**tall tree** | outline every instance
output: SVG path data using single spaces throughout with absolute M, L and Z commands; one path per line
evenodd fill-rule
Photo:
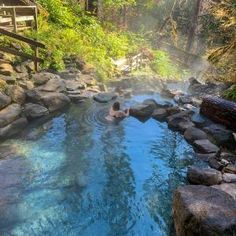
M 190 52 L 191 51 L 194 40 L 196 34 L 196 30 L 198 25 L 198 18 L 200 14 L 201 10 L 201 8 L 202 0 L 196 0 L 197 2 L 196 1 L 196 6 L 194 10 L 193 17 L 192 19 L 190 28 L 187 41 L 186 47 L 186 51 Z

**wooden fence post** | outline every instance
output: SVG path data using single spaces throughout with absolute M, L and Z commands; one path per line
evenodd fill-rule
M 17 32 L 17 26 L 16 15 L 16 11 L 15 7 L 13 7 L 12 12 L 12 16 L 13 30 L 16 34 Z

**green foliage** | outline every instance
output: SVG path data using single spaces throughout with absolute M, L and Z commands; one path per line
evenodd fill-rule
M 151 66 L 151 67 L 155 72 L 161 76 L 166 79 L 180 79 L 186 72 L 182 70 L 177 66 L 179 65 L 173 64 L 173 63 L 166 52 L 159 50 L 158 50 L 154 52 L 154 54 L 155 58 Z
M 236 101 L 236 85 L 233 85 L 232 87 L 224 92 L 223 97 L 225 97 L 227 99 L 231 100 Z
M 117 31 L 104 28 L 96 18 L 81 11 L 79 4 L 71 4 L 71 0 L 64 1 L 60 0 L 38 0 L 42 7 L 39 22 L 39 30 L 37 34 L 29 32 L 30 36 L 34 37 L 45 43 L 47 47 L 47 51 L 42 55 L 45 59 L 45 67 L 49 67 L 58 70 L 60 70 L 64 68 L 63 58 L 74 55 L 88 63 L 94 66 L 98 75 L 102 79 L 110 78 L 115 69 L 111 59 L 117 59 L 135 51 L 139 47 L 137 39 L 135 44 L 133 44 L 135 36 L 131 34 Z M 118 3 L 121 4 L 122 0 Z
M 135 5 L 136 1 L 134 0 L 104 0 L 103 3 L 105 6 L 110 7 L 121 8 L 125 6 L 130 6 Z

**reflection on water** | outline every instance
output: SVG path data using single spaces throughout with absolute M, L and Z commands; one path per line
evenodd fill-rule
M 78 235 L 82 236 L 99 235 L 123 235 L 169 235 L 172 227 L 171 212 L 171 201 L 173 189 L 184 183 L 184 179 L 186 168 L 190 163 L 193 152 L 191 148 L 180 135 L 169 130 L 165 123 L 160 123 L 151 119 L 144 124 L 133 118 L 129 118 L 120 122 L 109 123 L 105 118 L 108 109 L 107 105 L 88 102 L 81 107 L 73 105 L 67 113 L 54 119 L 51 128 L 36 141 L 22 140 L 10 140 L 6 144 L 14 145 L 19 151 L 19 155 L 5 160 L 0 161 L 0 235 Z M 147 96 L 136 96 L 134 100 L 125 104 L 127 107 L 132 102 L 144 100 Z

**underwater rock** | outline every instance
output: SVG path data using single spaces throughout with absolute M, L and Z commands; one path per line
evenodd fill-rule
M 220 184 L 222 181 L 222 176 L 221 172 L 214 169 L 208 168 L 189 167 L 187 173 L 187 177 L 188 181 L 192 184 L 197 184 L 209 186 L 214 185 Z
M 116 93 L 108 92 L 102 92 L 104 93 L 95 94 L 93 97 L 94 100 L 100 103 L 107 103 L 117 98 L 117 94 Z
M 198 152 L 207 154 L 208 153 L 217 153 L 219 150 L 219 148 L 208 140 L 209 139 L 205 139 L 201 140 L 198 140 L 194 141 L 193 145 L 194 147 L 197 151 Z
M 174 198 L 173 207 L 173 211 L 176 234 L 178 236 L 188 235 L 189 236 L 199 235 L 218 236 L 230 236 L 235 235 L 236 231 L 236 203 L 233 197 L 226 193 L 221 190 L 216 189 L 216 188 L 198 185 L 190 185 L 186 186 L 180 187 L 175 191 Z
M 7 76 L 11 76 L 15 73 L 13 68 L 11 64 L 7 63 L 1 63 L 0 66 L 0 74 Z

